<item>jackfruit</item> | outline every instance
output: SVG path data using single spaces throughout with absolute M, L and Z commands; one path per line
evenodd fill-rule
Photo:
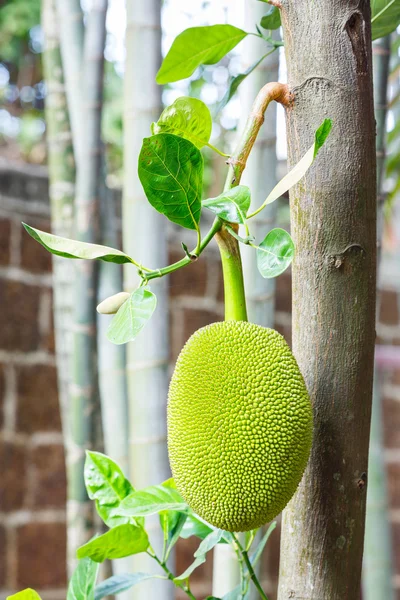
M 254 529 L 270 521 L 285 507 L 297 488 L 307 463 L 312 441 L 312 409 L 304 381 L 292 352 L 282 336 L 277 331 L 242 321 L 226 321 L 211 324 L 196 331 L 189 339 L 179 355 L 170 385 L 168 400 L 168 448 L 171 468 L 177 489 L 192 509 L 207 522 L 221 529 L 238 532 Z

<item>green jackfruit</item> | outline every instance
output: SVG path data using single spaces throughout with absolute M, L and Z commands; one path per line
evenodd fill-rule
M 225 321 L 204 327 L 193 334 L 180 353 L 170 385 L 168 403 L 168 445 L 171 468 L 178 490 L 194 511 L 212 525 L 230 531 L 245 531 L 256 528 L 270 521 L 285 507 L 297 488 L 307 463 L 312 441 L 312 410 L 305 384 L 293 354 L 284 339 L 278 332 L 243 321 Z

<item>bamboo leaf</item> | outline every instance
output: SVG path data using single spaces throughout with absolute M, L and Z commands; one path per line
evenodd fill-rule
M 400 23 L 400 0 L 371 0 L 371 7 L 372 17 L 371 21 L 372 25 L 372 39 L 374 40 L 385 36 L 394 31 Z
M 273 50 L 267 53 L 255 62 L 242 73 L 232 78 L 231 79 L 228 85 L 227 91 L 218 105 L 215 111 L 215 115 L 219 114 L 228 103 L 236 92 L 239 86 L 259 65 L 268 55 L 276 49 L 274 47 Z
M 276 7 L 273 6 L 266 15 L 262 18 L 260 23 L 263 28 L 267 30 L 273 30 L 278 29 L 281 25 L 281 21 L 280 10 Z
M 77 552 L 77 558 L 83 558 L 88 557 L 93 561 L 100 563 L 107 559 L 113 560 L 126 557 L 146 551 L 149 545 L 149 541 L 146 531 L 141 527 L 131 524 L 123 524 L 109 530 L 107 533 L 95 538 L 79 548 Z
M 107 331 L 107 336 L 108 340 L 115 344 L 123 344 L 135 339 L 151 317 L 156 307 L 157 300 L 155 295 L 148 289 L 140 287 L 131 294 L 128 300 L 124 302 L 112 320 Z
M 202 539 L 206 538 L 214 529 L 209 526 L 200 520 L 194 515 L 189 513 L 188 517 L 180 534 L 180 538 L 186 539 L 192 536 L 196 536 Z
M 144 139 L 139 158 L 138 174 L 148 200 L 153 207 L 173 222 L 186 228 L 197 230 L 200 218 L 203 171 L 203 160 L 200 150 L 190 141 L 172 134 L 161 133 Z
M 195 558 L 198 558 L 203 556 L 218 544 L 224 535 L 224 531 L 220 529 L 216 529 L 210 533 L 200 544 L 198 548 L 194 554 Z
M 31 227 L 28 224 L 22 223 L 25 229 L 31 237 L 37 241 L 51 253 L 63 257 L 73 259 L 98 259 L 108 262 L 119 264 L 133 262 L 130 257 L 119 250 L 105 246 L 77 241 L 50 234 Z
M 214 26 L 195 27 L 187 29 L 177 36 L 163 62 L 156 78 L 157 83 L 162 84 L 170 83 L 190 76 L 199 65 L 206 64 L 208 65 L 217 63 L 243 39 L 248 35 L 246 32 L 231 25 L 212 25 Z
M 94 600 L 94 589 L 97 577 L 99 566 L 96 562 L 94 562 L 89 558 L 85 558 L 79 561 L 70 581 L 67 594 L 67 600 Z
M 254 553 L 250 558 L 250 559 L 252 566 L 255 566 L 260 559 L 263 551 L 267 543 L 270 536 L 275 529 L 277 524 L 276 521 L 272 522 L 264 535 L 260 541 Z
M 128 517 L 123 517 L 113 514 L 120 505 L 122 501 L 134 491 L 133 487 L 125 477 L 119 466 L 107 456 L 98 452 L 87 451 L 84 472 L 85 483 L 89 498 L 96 501 L 96 507 L 98 513 L 102 519 L 110 528 L 119 525 L 131 522 Z
M 95 588 L 94 600 L 100 600 L 105 597 L 118 594 L 129 589 L 135 585 L 149 579 L 153 578 L 164 579 L 164 577 L 145 573 L 137 573 L 129 574 L 131 573 L 115 575 L 105 580 Z
M 192 564 L 180 575 L 174 578 L 174 581 L 182 581 L 186 579 L 192 574 L 195 569 L 206 561 L 206 557 L 207 556 L 203 555 L 201 556 L 196 558 Z
M 33 589 L 29 588 L 26 589 L 21 591 L 11 596 L 8 596 L 6 600 L 41 600 L 40 596 Z
M 251 198 L 250 190 L 247 186 L 239 185 L 224 192 L 217 197 L 207 199 L 202 201 L 202 205 L 210 210 L 222 219 L 226 221 L 241 224 L 245 223 L 247 212 L 250 206 Z
M 188 509 L 186 502 L 182 498 L 176 489 L 164 484 L 152 486 L 133 493 L 124 500 L 118 510 L 118 514 L 125 516 L 146 516 L 167 510 L 184 511 Z
M 201 148 L 209 143 L 212 127 L 212 120 L 210 112 L 207 106 L 199 99 L 187 97 L 180 97 L 163 111 L 157 123 L 152 123 L 152 134 L 169 133 L 185 138 L 192 142 L 196 147 Z
M 261 244 L 257 248 L 257 266 L 260 273 L 264 278 L 273 278 L 281 274 L 289 266 L 293 259 L 295 249 L 293 241 L 289 233 L 282 229 L 277 228 L 270 231 Z

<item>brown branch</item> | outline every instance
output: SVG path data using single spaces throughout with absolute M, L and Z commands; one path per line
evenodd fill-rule
M 283 8 L 282 7 L 282 2 L 281 4 L 280 0 L 268 0 L 268 3 L 274 6 L 279 9 Z

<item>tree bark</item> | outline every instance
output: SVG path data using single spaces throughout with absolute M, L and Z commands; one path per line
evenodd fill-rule
M 296 495 L 284 511 L 279 592 L 279 600 L 359 600 L 363 547 L 375 332 L 376 189 L 375 129 L 373 112 L 370 7 L 368 0 L 283 0 L 281 10 L 288 67 L 288 83 L 294 94 L 293 106 L 287 110 L 289 162 L 292 166 L 310 145 L 313 133 L 325 117 L 333 118 L 333 129 L 315 164 L 306 176 L 291 192 L 291 222 L 296 251 L 293 267 L 293 348 L 308 389 L 314 409 L 314 442 L 309 463 Z

